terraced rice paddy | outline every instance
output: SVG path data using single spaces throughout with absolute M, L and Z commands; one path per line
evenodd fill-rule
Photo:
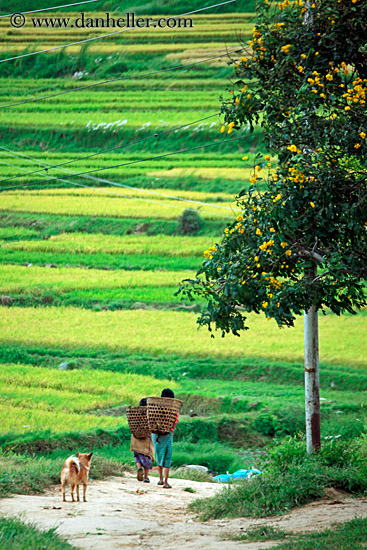
M 123 404 L 127 405 L 138 404 L 141 391 L 147 393 L 154 391 L 158 392 L 161 383 L 152 378 L 129 374 L 114 374 L 95 371 L 87 376 L 76 371 L 63 372 L 30 366 L 5 364 L 1 366 L 0 381 L 0 407 L 1 433 L 26 433 L 41 429 L 62 432 L 76 424 L 81 431 L 98 425 L 102 427 L 117 427 L 126 423 L 123 419 L 109 416 L 98 417 L 88 412 L 111 407 Z M 9 406 L 11 411 L 9 416 Z
M 125 196 L 118 191 L 112 192 L 109 196 L 97 197 L 72 195 L 60 196 L 55 197 L 47 192 L 40 194 L 33 195 L 31 191 L 23 191 L 19 192 L 3 194 L 0 210 L 15 212 L 26 212 L 69 215 L 104 216 L 139 218 L 154 218 L 177 219 L 185 208 L 192 208 L 196 204 L 188 202 L 184 207 L 182 201 L 169 199 L 161 200 L 142 197 L 137 198 L 133 197 L 121 200 Z M 229 202 L 226 208 L 218 205 L 202 205 L 199 211 L 203 217 L 212 218 L 221 218 L 229 220 L 233 217 Z
M 226 10 L 243 6 L 243 13 L 205 13 L 195 16 L 192 30 L 131 31 L 91 43 L 87 48 L 79 46 L 0 64 L 0 189 L 32 183 L 32 188 L 18 188 L 0 193 L 0 386 L 0 433 L 13 438 L 48 429 L 50 433 L 95 428 L 116 428 L 126 423 L 124 417 L 99 416 L 99 412 L 137 402 L 141 396 L 157 393 L 168 384 L 200 406 L 207 416 L 219 411 L 239 414 L 239 422 L 256 423 L 257 411 L 249 420 L 234 398 L 241 394 L 245 402 L 261 400 L 260 411 L 280 417 L 288 407 L 296 407 L 301 419 L 303 404 L 302 374 L 303 344 L 302 319 L 298 320 L 294 329 L 281 330 L 261 316 L 249 315 L 251 331 L 241 337 L 211 338 L 205 330 L 197 331 L 196 316 L 203 304 L 183 302 L 174 294 L 181 280 L 192 276 L 201 265 L 203 251 L 220 239 L 225 225 L 237 215 L 235 196 L 248 182 L 254 166 L 267 153 L 257 127 L 254 133 L 221 133 L 220 97 L 230 97 L 232 68 L 226 56 L 187 67 L 183 67 L 242 47 L 251 34 L 253 13 L 244 11 L 250 4 L 240 0 Z M 325 379 L 331 385 L 333 368 L 341 381 L 343 369 L 361 383 L 360 405 L 365 403 L 366 315 L 337 317 L 330 315 L 320 317 L 321 359 L 328 369 Z M 2 59 L 31 50 L 43 49 L 102 34 L 107 29 L 36 29 L 11 29 L 7 18 L 0 18 L 0 50 Z M 342 382 L 339 387 L 323 388 L 326 398 L 347 410 L 352 394 L 342 395 Z M 138 0 L 137 12 L 164 10 L 160 2 L 142 6 Z M 76 370 L 59 372 L 56 368 L 64 360 L 72 363 Z M 183 7 L 172 3 L 173 14 Z M 364 420 L 363 408 L 357 414 Z M 75 87 L 86 88 L 69 93 Z M 287 378 L 292 374 L 293 387 Z
M 274 323 L 267 323 L 265 317 L 249 314 L 253 334 L 241 338 L 232 337 L 211 339 L 206 331 L 197 331 L 195 324 L 195 314 L 179 312 L 138 310 L 134 311 L 105 311 L 97 313 L 76 308 L 13 308 L 1 308 L 0 329 L 0 342 L 30 345 L 35 341 L 42 346 L 49 347 L 84 348 L 88 349 L 99 348 L 122 353 L 138 353 L 156 355 L 168 355 L 178 353 L 185 357 L 193 356 L 208 357 L 251 357 L 292 362 L 303 362 L 303 327 L 300 319 L 295 328 L 280 331 Z M 363 336 L 366 330 L 366 317 L 346 316 L 340 319 L 330 315 L 321 318 L 321 357 L 329 363 L 363 366 L 367 352 L 365 340 Z

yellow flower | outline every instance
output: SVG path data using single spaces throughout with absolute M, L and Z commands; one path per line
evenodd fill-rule
M 262 168 L 261 167 L 257 165 L 256 167 L 255 165 L 255 171 L 260 172 Z
M 265 155 L 265 160 L 270 161 L 270 156 L 269 155 Z
M 235 100 L 236 104 L 239 104 L 240 102 L 239 98 L 237 96 Z
M 303 66 L 298 66 L 298 68 L 297 66 L 298 72 L 302 73 L 304 69 Z
M 237 216 L 236 220 L 240 222 L 240 221 L 244 221 L 242 220 L 244 219 L 242 215 L 238 215 L 240 216 Z
M 273 296 L 273 294 L 268 294 L 268 298 L 270 298 L 270 300 Z
M 262 306 L 264 309 L 267 308 L 268 304 L 268 302 L 264 301 L 262 304 Z
M 273 233 L 275 233 L 276 230 L 274 228 L 270 228 L 270 232 Z
M 357 149 L 359 149 L 361 146 L 361 144 L 358 143 L 353 146 Z
M 334 80 L 333 79 L 333 76 L 330 74 L 326 74 L 326 79 L 330 81 Z
M 229 125 L 228 129 L 228 133 L 229 135 L 232 131 L 234 126 L 235 126 L 235 122 L 232 121 Z
M 291 250 L 287 250 L 285 253 L 286 255 L 291 256 L 292 253 Z
M 288 145 L 287 150 L 289 150 L 293 152 L 297 152 L 297 149 L 296 145 L 293 144 L 289 146 Z
M 291 44 L 287 44 L 287 45 L 281 47 L 281 49 L 284 53 L 288 53 L 292 46 Z
M 260 229 L 258 227 L 256 230 L 256 235 L 262 235 L 262 233 Z
M 249 157 L 248 156 L 244 156 L 243 158 L 242 156 L 242 160 L 246 161 L 246 159 L 247 161 Z
M 350 106 L 346 106 L 345 109 L 345 111 L 349 111 L 350 110 Z
M 220 131 L 222 134 L 225 130 L 225 126 L 223 125 L 220 130 Z
M 314 208 L 315 208 L 315 204 L 312 202 L 310 202 L 311 207 Z
M 318 56 L 319 54 L 319 52 L 315 52 L 315 56 Z
M 286 242 L 281 242 L 282 249 L 283 248 L 285 248 L 286 247 L 288 243 Z
M 360 133 L 360 137 L 363 139 L 367 138 L 366 137 L 366 135 L 363 131 Z
M 299 56 L 303 59 L 306 59 L 307 57 L 307 55 L 305 54 L 301 54 L 301 56 Z

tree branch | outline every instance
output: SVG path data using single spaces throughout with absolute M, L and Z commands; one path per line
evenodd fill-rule
M 298 249 L 301 256 L 309 257 L 310 258 L 320 263 L 324 263 L 324 257 L 322 256 L 318 253 L 312 250 L 313 251 L 309 251 L 301 247 L 296 245 Z

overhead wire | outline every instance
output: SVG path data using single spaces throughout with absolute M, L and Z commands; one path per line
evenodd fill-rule
M 171 128 L 162 132 L 137 140 L 128 142 L 128 143 L 104 149 L 83 157 L 79 157 L 65 162 L 54 165 L 50 164 L 47 170 L 45 168 L 41 168 L 37 170 L 31 171 L 26 174 L 19 174 L 0 180 L 0 184 L 5 183 L 14 179 L 28 175 L 33 175 L 33 174 L 54 169 L 71 164 L 73 164 L 99 155 L 114 150 L 126 148 L 133 145 L 154 139 L 162 135 L 174 132 L 180 129 L 185 128 L 194 124 L 200 123 L 211 118 L 217 117 L 220 113 L 216 113 L 195 121 Z M 240 136 L 243 138 L 250 137 L 250 133 L 246 136 Z M 243 167 L 251 167 L 253 166 L 246 165 Z
M 240 137 L 228 139 L 228 140 L 217 141 L 202 145 L 191 148 L 185 149 L 179 151 L 175 151 L 143 159 L 139 159 L 132 161 L 115 165 L 112 165 L 82 172 L 74 173 L 70 174 L 74 177 L 82 176 L 101 171 L 112 169 L 139 163 L 158 159 L 163 158 L 174 155 L 192 151 L 204 148 L 240 140 L 244 138 L 241 135 Z M 41 185 L 44 183 L 44 180 L 40 180 L 36 182 L 32 182 L 19 186 L 13 186 L 4 188 L 0 188 L 0 191 L 5 191 L 15 189 L 26 186 Z M 58 176 L 54 176 L 49 179 L 49 181 L 58 180 L 62 177 Z M 111 185 L 115 185 L 119 186 L 123 184 L 111 183 Z
M 179 70 L 222 57 L 227 56 L 231 53 L 238 53 L 245 48 L 241 48 L 230 52 L 185 65 L 170 67 L 160 70 L 137 74 L 88 85 L 61 92 L 40 98 L 35 98 L 21 102 L 6 105 L 1 107 L 7 107 L 24 104 L 45 99 L 104 84 L 117 81 L 126 80 L 172 70 Z M 196 147 L 168 153 L 144 159 L 140 159 L 120 164 L 77 173 L 70 173 L 75 177 L 82 177 L 137 191 L 158 194 L 146 189 L 142 189 L 133 187 L 103 179 L 90 176 L 90 174 L 103 170 L 125 166 L 141 162 L 152 160 L 216 145 L 222 143 L 214 142 Z M 216 114 L 198 120 L 191 123 L 180 126 L 128 144 L 109 148 L 78 159 L 40 169 L 23 175 L 33 174 L 45 170 L 57 168 L 65 165 L 92 157 L 102 153 L 151 139 L 176 130 L 202 121 L 218 115 Z M 54 182 L 59 181 L 88 189 L 97 190 L 97 188 L 67 180 L 60 176 L 56 177 L 51 177 L 47 174 L 47 184 L 44 180 L 9 188 L 0 189 L 2 191 L 38 184 L 48 186 Z M 54 50 L 88 41 L 95 40 L 130 30 L 133 30 L 139 27 L 134 27 L 124 30 L 53 48 L 37 52 L 33 52 L 12 58 L 0 60 L 0 63 L 27 56 Z M 104 192 L 127 198 L 133 198 L 135 199 L 181 209 L 184 208 L 176 205 L 161 203 L 163 202 L 139 197 L 131 197 L 104 188 Z M 234 209 L 226 207 L 170 195 L 160 194 L 160 196 L 172 199 L 199 204 L 203 206 L 209 206 L 231 210 Z M 181 17 L 237 1 L 235 0 L 228 0 L 228 1 L 189 12 L 175 17 Z M 224 140 L 224 142 L 236 141 L 242 139 L 241 137 Z M 0 147 L 9 153 L 13 153 L 25 157 L 27 155 L 21 155 L 3 147 Z M 86 2 L 81 2 L 67 5 L 76 5 L 98 0 L 89 0 Z M 0 161 L 3 164 L 16 168 L 16 166 Z M 218 215 L 221 217 L 228 217 L 225 215 L 210 213 L 212 215 Z M 56 9 L 68 6 L 59 6 L 54 8 L 46 8 L 49 9 Z M 21 175 L 10 177 L 10 179 L 21 177 Z M 32 161 L 38 161 L 31 157 L 27 157 Z M 39 162 L 39 164 L 47 165 L 48 163 Z M 45 10 L 34 10 L 34 12 L 39 11 L 47 11 Z M 23 170 L 27 170 L 26 168 L 18 167 Z M 33 13 L 31 11 L 23 13 Z
M 30 52 L 17 56 L 0 60 L 0 63 L 2 63 L 22 58 L 52 51 L 93 41 L 101 39 L 107 37 L 112 36 L 133 30 L 140 29 L 140 27 L 130 27 L 125 29 L 124 29 L 110 33 L 70 43 L 34 52 Z M 185 16 L 194 14 L 203 11 L 214 8 L 231 3 L 238 0 L 227 0 L 223 2 L 181 14 L 170 17 L 166 19 L 178 19 Z M 159 21 L 153 21 L 153 23 L 157 23 Z
M 103 193 L 107 193 L 127 199 L 132 199 L 150 203 L 162 205 L 181 210 L 184 209 L 197 212 L 197 209 L 183 207 L 166 203 L 159 200 L 150 199 L 126 195 L 107 189 L 103 189 Z M 204 202 L 187 199 L 180 197 L 175 197 L 163 194 L 159 194 L 159 196 L 187 202 L 199 204 L 208 207 L 218 207 L 233 211 L 238 209 L 233 209 L 229 207 L 225 207 Z M 63 178 L 59 178 L 62 182 L 79 187 L 90 189 L 96 191 L 101 191 L 98 188 L 70 181 Z M 229 218 L 228 215 L 205 211 L 206 210 L 201 210 L 201 212 L 217 217 Z M 0 163 L 9 166 L 16 167 L 16 166 L 6 163 L 0 160 Z M 9 153 L 14 153 L 14 155 L 22 156 L 21 154 L 8 150 Z M 46 187 L 53 184 L 49 182 L 42 184 Z M 150 194 L 158 194 L 147 190 L 143 190 Z M 129 189 L 138 190 L 142 189 L 132 187 L 128 187 Z M 37 159 L 32 159 L 32 157 L 27 157 L 31 161 Z M 18 187 L 24 187 L 28 185 L 25 184 Z M 91 178 L 95 179 L 99 180 L 99 178 Z M 26 168 L 19 167 L 19 168 L 26 169 Z M 105 179 L 100 181 L 106 181 Z
M 110 79 L 78 87 L 48 95 L 8 104 L 0 105 L 0 109 L 12 107 L 26 104 L 56 97 L 70 93 L 87 89 L 98 86 L 121 81 L 150 76 L 161 73 L 178 70 L 184 70 L 191 67 L 210 61 L 224 57 L 226 57 L 233 53 L 240 53 L 246 48 L 242 47 L 235 50 L 228 51 L 225 53 L 198 61 L 187 64 L 174 66 L 156 70 L 137 73 L 118 78 Z
M 173 199 L 178 201 L 194 203 L 205 206 L 210 206 L 233 211 L 232 207 L 227 207 L 220 205 L 185 198 L 172 195 L 168 195 L 165 193 L 160 193 L 157 191 L 150 189 L 141 188 L 110 181 L 110 180 L 89 175 L 84 175 L 83 177 L 93 181 L 131 190 L 161 197 Z M 45 166 L 50 166 L 50 164 L 38 160 L 25 154 L 13 151 L 2 146 L 0 148 L 4 150 L 13 157 L 16 155 L 30 162 L 36 162 Z M 23 184 L 14 188 L 21 188 L 28 187 L 30 184 Z M 72 176 L 73 172 L 67 169 L 62 170 Z M 0 163 L 16 168 L 16 166 L 8 164 L 1 160 Z M 26 170 L 26 168 L 20 167 L 21 169 Z M 99 189 L 94 187 L 90 189 Z M 123 197 L 128 195 L 119 195 Z M 49 186 L 53 184 L 45 184 Z M 233 209 L 238 211 L 239 209 Z
M 10 14 L 2 15 L 0 15 L 0 18 L 9 17 L 10 17 L 15 14 L 14 13 L 18 14 L 18 13 L 23 15 L 32 13 L 43 12 L 53 10 L 75 6 L 84 4 L 88 3 L 97 2 L 100 0 L 85 0 L 81 2 L 79 2 L 58 6 L 51 7 L 28 11 L 24 11 L 14 12 Z
M 172 195 L 168 195 L 165 193 L 160 193 L 154 190 L 130 186 L 129 185 L 116 183 L 104 178 L 101 178 L 89 175 L 84 175 L 83 178 L 102 183 L 139 192 L 141 192 L 165 198 L 173 199 L 178 201 L 194 203 L 205 206 L 210 206 L 227 210 L 240 210 L 224 206 L 185 198 Z M 49 164 L 38 160 L 22 153 L 16 152 L 2 146 L 0 148 L 3 149 L 8 154 L 14 158 L 15 155 L 24 159 L 28 162 L 37 162 L 45 166 L 49 166 Z M 73 172 L 67 169 L 62 170 L 72 176 Z M 28 187 L 29 184 L 25 184 L 15 187 L 20 188 Z M 7 164 L 2 161 L 0 161 L 3 164 Z M 25 170 L 27 168 L 19 167 Z M 123 197 L 128 195 L 119 195 Z M 97 189 L 96 187 L 90 188 Z M 12 165 L 10 166 L 14 167 L 16 166 Z
M 204 117 L 195 121 L 171 128 L 162 132 L 156 133 L 154 135 L 133 141 L 123 144 L 101 150 L 91 154 L 85 156 L 70 160 L 66 162 L 50 166 L 47 170 L 55 169 L 56 168 L 88 159 L 113 150 L 121 149 L 140 143 L 144 142 L 151 139 L 155 139 L 160 136 L 168 134 L 178 130 L 204 121 L 215 117 L 219 115 L 219 111 L 218 113 Z M 2 180 L 0 180 L 0 184 L 24 176 L 23 174 L 18 174 Z M 25 175 L 31 175 L 37 173 L 42 172 L 46 169 L 43 168 L 29 172 Z

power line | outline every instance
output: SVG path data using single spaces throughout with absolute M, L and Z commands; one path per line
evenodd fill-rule
M 26 104 L 60 96 L 65 94 L 87 89 L 98 86 L 115 82 L 150 76 L 161 73 L 178 70 L 183 70 L 203 63 L 224 57 L 226 57 L 232 53 L 239 53 L 246 48 L 238 48 L 240 49 L 230 51 L 220 55 L 211 57 L 206 59 L 188 64 L 171 67 L 166 67 L 166 68 L 153 71 L 142 72 L 127 76 L 103 81 L 78 87 L 37 98 L 34 98 L 19 102 L 4 105 L 0 105 L 0 108 L 7 108 Z
M 218 205 L 216 204 L 193 200 L 157 192 L 158 191 L 131 186 L 124 184 L 119 184 L 110 180 L 89 175 L 84 175 L 83 178 L 102 183 L 139 192 L 141 192 L 165 198 L 170 198 L 179 201 L 190 202 L 205 206 L 210 206 L 227 210 L 235 210 L 240 211 L 240 209 Z M 38 160 L 23 153 L 15 152 L 0 145 L 0 149 L 3 149 L 8 154 L 14 158 L 15 154 L 28 162 L 37 162 L 46 166 L 50 166 L 50 164 Z M 68 173 L 72 176 L 75 174 L 71 171 L 66 169 L 62 170 Z M 24 184 L 22 185 L 16 187 L 21 188 L 28 187 L 29 184 Z M 2 161 L 0 161 L 3 164 L 16 168 L 16 166 L 7 164 Z M 61 179 L 61 181 L 68 183 L 72 183 L 72 182 Z M 27 168 L 18 167 L 24 170 Z M 44 184 L 48 186 L 53 184 Z M 91 189 L 96 189 L 95 187 L 91 187 Z M 82 184 L 74 184 L 79 186 Z M 127 196 L 125 195 L 119 195 L 120 196 Z
M 220 114 L 218 113 L 199 119 L 195 121 L 171 128 L 165 131 L 137 140 L 120 145 L 101 150 L 92 154 L 55 165 L 51 165 L 47 170 L 53 169 L 73 163 L 88 159 L 92 157 L 118 149 L 122 149 L 135 144 L 141 143 L 148 140 L 157 138 L 158 137 L 172 132 L 201 122 L 215 117 Z M 25 175 L 30 175 L 44 171 L 46 169 L 43 168 L 26 173 L 28 174 L 18 174 L 10 177 L 3 180 L 0 180 L 0 184 L 21 177 Z
M 214 146 L 219 144 L 232 142 L 237 141 L 244 138 L 243 136 L 226 140 L 218 141 L 205 144 L 192 148 L 167 153 L 153 157 L 149 157 L 144 159 L 139 159 L 116 165 L 112 165 L 107 167 L 97 168 L 92 170 L 71 174 L 75 177 L 82 176 L 100 171 L 108 170 L 108 169 L 121 167 L 139 163 L 158 159 L 174 155 Z M 14 189 L 21 187 L 25 187 L 22 185 L 20 186 L 16 186 L 4 188 L 0 189 L 0 191 L 4 191 Z M 44 180 L 39 181 L 26 184 L 28 186 L 42 184 Z M 60 177 L 53 177 L 48 181 L 57 180 L 61 179 Z
M 63 48 L 97 40 L 107 37 L 126 32 L 133 30 L 139 29 L 141 27 L 132 27 L 118 31 L 82 40 L 72 43 L 70 43 L 34 52 L 31 52 L 17 56 L 0 60 L 0 64 L 1 63 L 8 61 L 26 57 L 57 50 Z M 189 12 L 168 18 L 169 19 L 178 19 L 178 18 L 193 14 L 213 8 L 228 4 L 237 1 L 235 0 L 227 0 L 221 3 L 202 8 Z M 156 23 L 159 21 L 154 21 L 151 23 Z
M 205 206 L 210 206 L 227 210 L 233 210 L 232 208 L 205 202 L 193 200 L 157 192 L 158 191 L 135 187 L 124 184 L 120 184 L 109 180 L 88 175 L 84 175 L 83 178 L 92 180 L 101 183 L 105 183 L 114 186 L 148 194 L 166 198 L 170 198 L 179 201 L 194 203 Z M 1 146 L 0 148 L 6 151 L 6 153 L 13 157 L 16 155 L 30 162 L 34 161 L 45 166 L 51 166 L 49 163 L 41 162 L 34 158 L 22 153 L 16 152 Z M 62 179 L 60 181 L 80 186 L 82 185 Z M 14 168 L 17 168 L 16 166 L 0 161 L 1 163 Z M 69 170 L 62 170 L 69 173 L 72 177 L 73 172 Z M 30 184 L 23 184 L 17 187 L 26 187 Z M 117 194 L 120 196 L 131 198 L 127 195 Z M 21 169 L 26 170 L 24 167 L 18 167 Z M 94 187 L 88 187 L 86 188 L 97 189 Z M 44 185 L 53 185 L 51 183 Z M 109 190 L 105 190 L 106 192 L 110 192 Z M 50 178 L 52 176 L 46 176 Z
M 97 2 L 99 0 L 88 0 L 84 1 L 70 4 L 52 7 L 35 10 L 29 11 L 23 12 L 25 11 L 18 12 L 14 12 L 17 13 L 21 13 L 22 15 L 27 14 L 40 12 L 44 12 L 46 11 L 59 9 L 67 7 L 75 6 L 79 5 L 93 2 Z M 0 15 L 0 18 L 9 17 L 15 14 L 11 13 L 12 14 Z
M 165 198 L 170 198 L 179 201 L 194 203 L 206 206 L 210 206 L 227 210 L 236 210 L 240 211 L 240 209 L 235 209 L 211 203 L 193 200 L 157 192 L 158 191 L 143 188 L 135 187 L 110 181 L 110 180 L 89 175 L 84 175 L 83 178 L 102 183 L 139 192 L 145 193 Z M 46 166 L 51 166 L 50 164 L 38 160 L 33 157 L 30 157 L 22 153 L 15 152 L 0 145 L 0 149 L 4 150 L 13 157 L 16 155 L 30 162 L 37 162 Z M 75 173 L 67 169 L 63 171 L 72 175 Z M 28 187 L 29 184 L 24 184 L 17 187 L 18 188 Z M 0 161 L 3 164 L 17 168 L 16 166 L 7 164 L 2 161 Z M 27 168 L 18 167 L 24 170 Z M 127 195 L 119 195 L 123 197 Z M 60 180 L 64 182 L 67 180 Z M 52 185 L 51 183 L 46 185 Z M 95 190 L 95 187 L 91 188 Z
M 121 194 L 110 190 L 106 189 L 102 192 L 129 199 L 132 199 L 150 203 L 162 205 L 182 210 L 187 207 L 168 204 L 157 200 L 151 199 L 147 199 L 139 197 L 135 197 Z M 161 194 L 160 196 L 170 198 L 174 198 L 181 201 L 199 204 L 205 206 L 217 207 L 222 208 L 233 211 L 230 207 L 223 207 L 210 203 L 206 203 L 183 198 L 181 197 L 170 197 L 170 196 Z M 60 179 L 60 181 L 76 186 L 93 190 L 98 191 L 98 188 L 74 182 L 64 179 Z M 218 214 L 202 210 L 201 212 L 217 217 L 229 218 L 224 214 Z M 0 163 L 5 164 L 9 166 L 15 167 L 16 166 L 0 161 Z M 187 208 L 187 210 L 193 211 L 197 212 L 197 210 L 192 208 Z M 44 183 L 43 186 L 47 186 L 52 185 L 52 183 Z M 18 187 L 24 187 L 28 185 L 26 184 Z M 149 190 L 143 190 L 149 193 Z M 132 187 L 131 187 L 131 189 L 137 189 Z M 98 179 L 97 177 L 92 179 Z M 18 167 L 24 169 L 26 168 Z M 31 157 L 28 158 L 32 159 Z M 233 209 L 236 210 L 240 209 Z

